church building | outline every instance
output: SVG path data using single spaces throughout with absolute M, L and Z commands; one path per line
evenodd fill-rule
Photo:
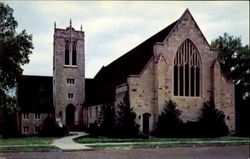
M 53 90 L 53 100 L 47 100 L 57 123 L 64 125 L 69 129 L 74 126 L 83 124 L 87 126 L 98 119 L 101 104 L 114 103 L 115 107 L 122 101 L 125 95 L 128 95 L 130 105 L 136 114 L 136 121 L 140 126 L 140 133 L 149 133 L 155 130 L 158 117 L 163 110 L 166 101 L 170 99 L 177 103 L 178 107 L 182 112 L 181 118 L 184 122 L 189 121 L 197 121 L 200 116 L 204 102 L 212 100 L 218 109 L 224 112 L 226 117 L 225 121 L 231 133 L 235 133 L 235 111 L 234 82 L 226 79 L 221 70 L 217 59 L 218 51 L 210 46 L 188 9 L 187 9 L 180 18 L 162 30 L 140 44 L 108 65 L 102 67 L 93 79 L 85 79 L 85 67 L 84 34 L 83 30 L 77 31 L 71 26 L 65 29 L 59 29 L 55 27 L 54 38 L 53 77 L 49 77 L 52 83 L 42 90 Z M 42 100 L 37 99 L 36 103 L 31 104 L 19 102 L 22 100 L 21 89 L 32 89 L 25 87 L 21 87 L 22 83 L 18 82 L 17 96 L 19 96 L 18 101 L 19 126 L 20 132 L 27 132 L 27 127 L 34 127 L 34 123 L 27 119 L 27 113 L 33 115 L 41 112 L 35 104 Z M 22 76 L 21 78 L 30 78 L 31 81 L 35 77 L 29 76 Z M 24 112 L 26 105 L 30 105 L 31 108 Z M 34 92 L 39 92 L 40 87 L 35 87 L 38 89 Z M 37 85 L 41 85 L 38 79 Z M 42 79 L 46 77 L 39 77 Z

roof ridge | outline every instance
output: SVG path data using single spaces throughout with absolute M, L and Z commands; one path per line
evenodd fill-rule
M 159 42 L 163 42 L 165 38 L 172 29 L 179 20 L 178 18 L 177 20 L 171 23 L 171 24 L 157 32 L 157 33 L 151 36 L 147 39 L 145 40 L 141 43 L 130 50 L 116 59 L 114 60 L 106 66 L 103 66 L 98 72 L 95 76 L 94 78 L 99 76 L 96 75 L 100 74 L 100 72 L 105 70 L 107 69 L 116 63 L 120 60 L 121 60 L 127 56 L 129 56 L 131 54 L 136 53 L 132 51 L 135 51 L 133 50 L 139 49 L 139 48 L 144 46 L 145 45 L 154 45 L 154 43 Z M 164 37 L 159 37 L 162 36 Z M 165 31 L 166 33 L 164 33 Z M 163 33 L 164 35 L 162 35 Z M 168 34 L 166 35 L 164 34 Z

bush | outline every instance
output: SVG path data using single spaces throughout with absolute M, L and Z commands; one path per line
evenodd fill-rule
M 115 114 L 114 105 L 112 104 L 104 104 L 102 105 L 101 106 L 101 110 L 99 114 L 98 122 L 99 123 L 91 126 L 95 126 L 93 127 L 91 132 L 95 134 L 99 133 L 100 135 L 107 136 L 114 136 L 115 132 L 115 119 L 116 121 Z M 93 130 L 100 131 L 98 132 L 94 132 Z M 99 129 L 97 129 L 98 125 L 99 125 Z
M 158 121 L 156 129 L 155 135 L 159 137 L 178 137 L 182 135 L 181 133 L 183 133 L 181 130 L 183 125 L 182 121 L 180 118 L 180 116 L 182 112 L 176 108 L 177 106 L 177 104 L 171 100 L 167 101 L 163 111 L 158 117 Z
M 98 126 L 97 122 L 93 123 L 90 124 L 88 130 L 87 128 L 87 132 L 91 135 L 89 136 L 93 136 L 93 137 L 101 135 L 100 131 L 100 127 Z
M 225 117 L 224 113 L 216 108 L 214 103 L 210 101 L 205 103 L 204 104 L 202 111 L 202 115 L 200 119 L 199 120 L 200 127 L 201 129 L 201 135 L 203 135 L 205 137 L 216 137 L 226 135 L 228 135 L 228 128 L 224 121 Z
M 15 137 L 19 136 L 17 126 L 16 119 L 14 115 L 6 115 L 5 118 L 5 120 L 3 124 L 2 131 L 2 135 L 4 138 L 8 138 Z
M 45 118 L 45 119 L 43 123 L 42 129 L 40 130 L 39 135 L 41 136 L 48 137 L 52 137 L 63 136 L 67 134 L 68 134 L 68 132 L 66 128 L 64 127 L 61 128 L 57 126 L 54 119 L 49 115 Z
M 190 137 L 188 138 L 195 137 L 202 137 L 200 129 L 202 128 L 200 128 L 200 124 L 199 122 L 187 121 L 186 123 L 182 123 L 181 132 L 184 134 L 181 134 L 181 137 Z
M 115 134 L 119 137 L 137 137 L 139 132 L 139 125 L 135 122 L 136 116 L 135 111 L 134 113 L 133 108 L 130 108 L 130 106 L 124 102 L 121 102 L 119 105 L 119 111 L 118 111 L 116 127 L 117 127 L 117 134 Z

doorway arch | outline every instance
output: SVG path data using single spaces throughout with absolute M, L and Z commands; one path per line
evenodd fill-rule
M 143 116 L 143 133 L 145 134 L 149 134 L 150 126 L 150 120 L 151 114 L 149 113 L 144 113 Z
M 75 123 L 75 106 L 71 104 L 69 104 L 66 108 L 66 125 L 74 125 Z

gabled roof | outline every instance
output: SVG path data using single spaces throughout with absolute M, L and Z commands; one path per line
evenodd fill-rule
M 136 75 L 140 73 L 146 65 L 150 59 L 154 56 L 153 48 L 155 43 L 159 42 L 163 42 L 164 40 L 174 27 L 178 21 L 178 20 L 168 26 L 139 45 L 114 61 L 107 66 L 103 66 L 94 78 L 94 84 L 96 88 L 93 101 L 86 101 L 86 105 L 93 105 L 97 104 L 113 102 L 115 98 L 115 92 L 116 86 L 127 82 L 127 79 L 129 75 Z M 87 90 L 85 94 L 88 94 Z
M 21 112 L 51 113 L 54 111 L 53 100 L 53 90 L 52 81 L 53 81 L 51 76 L 37 76 L 23 75 L 18 78 L 17 85 L 17 100 L 18 108 L 19 106 Z

